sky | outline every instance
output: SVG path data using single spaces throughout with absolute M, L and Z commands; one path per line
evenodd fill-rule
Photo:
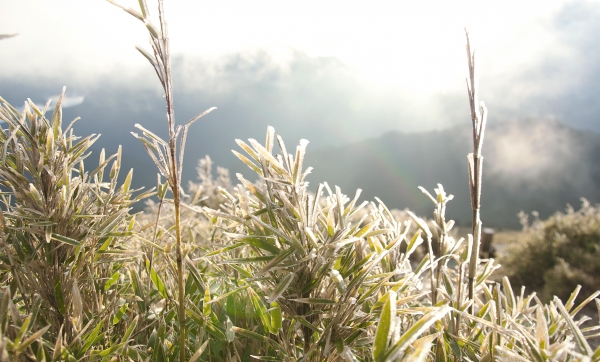
M 575 129 L 600 133 L 600 47 L 600 0 L 504 0 L 340 1 L 308 0 L 300 2 L 227 0 L 208 2 L 193 0 L 165 0 L 173 63 L 176 120 L 179 124 L 210 107 L 219 107 L 189 131 L 183 178 L 194 179 L 196 161 L 209 153 L 215 164 L 229 168 L 234 173 L 245 169 L 229 150 L 237 148 L 234 138 L 262 140 L 269 124 L 282 136 L 290 150 L 301 139 L 309 139 L 309 151 L 358 142 L 394 131 L 406 133 L 433 131 L 471 124 L 466 89 L 467 66 L 464 28 L 469 30 L 478 61 L 480 97 L 488 107 L 490 125 L 511 120 L 507 137 L 485 143 L 483 152 L 498 152 L 499 145 L 514 152 L 500 152 L 510 159 L 510 174 L 536 178 L 518 170 L 531 169 L 531 162 L 553 163 L 555 153 L 570 154 L 569 146 L 551 147 L 564 141 L 542 130 L 533 134 L 518 122 L 534 119 L 557 121 Z M 145 178 L 153 180 L 155 169 L 142 147 L 130 134 L 137 122 L 159 135 L 166 136 L 165 111 L 161 87 L 151 66 L 133 47 L 138 44 L 149 49 L 147 30 L 141 22 L 104 0 L 0 0 L 0 34 L 20 34 L 0 41 L 0 95 L 17 107 L 27 98 L 43 104 L 67 86 L 68 106 L 64 113 L 66 118 L 83 118 L 74 126 L 78 135 L 102 134 L 95 150 L 105 147 L 110 154 L 123 145 L 124 168 L 133 167 Z M 547 149 L 547 156 L 533 161 L 522 154 Z M 514 150 L 515 140 L 529 140 L 530 149 Z M 137 8 L 137 0 L 120 0 L 123 5 Z M 157 16 L 155 0 L 148 0 L 151 12 Z
M 378 1 L 321 1 L 283 2 L 274 0 L 205 2 L 188 0 L 167 0 L 165 5 L 173 54 L 182 81 L 174 87 L 184 92 L 223 95 L 224 107 L 251 94 L 259 94 L 276 83 L 279 92 L 306 98 L 308 90 L 320 96 L 311 103 L 281 97 L 283 102 L 294 103 L 301 109 L 321 109 L 319 114 L 289 108 L 307 118 L 324 117 L 319 123 L 328 124 L 326 113 L 343 118 L 350 112 L 348 140 L 395 130 L 411 132 L 445 128 L 469 119 L 465 94 L 466 60 L 464 28 L 468 29 L 478 57 L 481 97 L 488 105 L 491 120 L 539 117 L 554 118 L 578 128 L 600 131 L 600 122 L 595 121 L 600 111 L 593 96 L 599 67 L 594 44 L 600 32 L 600 2 L 585 0 L 476 1 L 472 0 Z M 148 46 L 148 36 L 144 25 L 120 9 L 103 0 L 0 0 L 0 34 L 20 34 L 0 43 L 0 79 L 38 84 L 26 87 L 38 103 L 57 95 L 64 84 L 68 86 L 73 105 L 80 105 L 97 85 L 107 79 L 117 89 L 160 92 L 151 68 L 135 49 L 135 45 Z M 267 120 L 286 115 L 272 113 L 259 102 L 249 111 L 259 113 Z M 155 0 L 148 0 L 154 22 L 158 24 Z M 122 5 L 138 8 L 137 0 L 119 0 Z M 3 95 L 22 103 L 17 90 Z M 57 90 L 38 92 L 51 85 Z M 362 113 L 366 116 L 353 123 L 353 119 Z
M 392 131 L 415 132 L 443 129 L 470 121 L 465 82 L 467 72 L 464 28 L 468 29 L 479 60 L 480 98 L 487 103 L 491 122 L 535 118 L 555 119 L 576 128 L 600 132 L 600 102 L 596 102 L 600 77 L 600 52 L 595 44 L 600 34 L 600 2 L 587 0 L 502 1 L 442 0 L 408 1 L 306 1 L 298 2 L 229 0 L 216 2 L 166 0 L 165 8 L 171 42 L 178 119 L 186 119 L 213 105 L 219 109 L 209 116 L 218 124 L 212 131 L 224 134 L 223 139 L 258 137 L 270 123 L 282 134 L 311 140 L 313 147 L 348 143 Z M 106 125 L 122 128 L 143 116 L 148 128 L 161 129 L 164 115 L 160 108 L 161 88 L 152 69 L 133 46 L 149 46 L 145 25 L 115 6 L 101 0 L 0 0 L 0 34 L 20 34 L 0 42 L 0 94 L 12 103 L 21 104 L 27 96 L 40 103 L 57 95 L 66 84 L 70 103 L 80 116 L 86 114 L 85 108 L 104 108 L 104 114 L 127 119 L 121 122 L 88 113 L 85 131 L 100 133 Z M 138 8 L 137 0 L 120 0 L 122 5 Z M 156 24 L 156 0 L 148 0 Z
M 283 65 L 289 58 L 290 49 L 304 52 L 310 57 L 335 57 L 356 71 L 358 77 L 379 87 L 392 86 L 427 93 L 463 88 L 465 74 L 464 27 L 468 28 L 480 53 L 487 78 L 506 74 L 542 55 L 557 42 L 548 21 L 566 2 L 557 0 L 455 1 L 432 0 L 418 1 L 331 1 L 311 0 L 293 3 L 271 0 L 252 1 L 234 0 L 209 2 L 177 0 L 165 2 L 173 55 L 191 55 L 215 59 L 228 54 L 256 49 L 266 49 Z M 147 45 L 147 34 L 143 25 L 121 10 L 101 0 L 0 0 L 0 31 L 4 33 L 20 33 L 19 37 L 4 45 L 3 55 L 0 61 L 4 72 L 19 74 L 35 71 L 54 72 L 74 71 L 81 76 L 99 76 L 118 69 L 143 67 L 145 61 L 132 49 L 135 44 Z M 136 0 L 120 0 L 123 5 L 138 8 Z M 151 10 L 157 9 L 149 0 Z

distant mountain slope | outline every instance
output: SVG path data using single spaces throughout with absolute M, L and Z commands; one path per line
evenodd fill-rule
M 568 203 L 577 208 L 580 204 L 580 197 L 585 197 L 593 203 L 600 202 L 600 135 L 596 133 L 579 131 L 552 120 L 526 120 L 517 122 L 491 123 L 486 132 L 483 150 L 484 160 L 483 174 L 482 221 L 489 226 L 515 228 L 520 226 L 516 215 L 521 209 L 527 212 L 538 211 L 541 217 L 545 217 L 557 210 L 563 210 Z M 416 187 L 423 186 L 432 192 L 437 183 L 441 183 L 447 192 L 455 195 L 455 199 L 449 204 L 448 215 L 461 224 L 470 224 L 471 213 L 467 173 L 467 155 L 471 149 L 471 129 L 467 127 L 458 127 L 447 130 L 413 134 L 390 132 L 381 137 L 343 146 L 308 151 L 306 164 L 313 166 L 314 170 L 309 179 L 315 182 L 327 181 L 331 185 L 339 185 L 345 193 L 352 194 L 357 187 L 363 189 L 363 197 L 367 199 L 380 198 L 391 208 L 408 208 L 420 214 L 431 215 L 432 204 Z

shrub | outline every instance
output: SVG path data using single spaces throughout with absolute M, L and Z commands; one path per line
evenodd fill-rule
M 530 226 L 526 215 L 521 214 L 524 236 L 509 252 L 503 263 L 507 268 L 511 280 L 518 285 L 523 285 L 539 292 L 543 300 L 549 300 L 555 295 L 561 298 L 568 298 L 571 292 L 577 285 L 581 285 L 583 294 L 590 294 L 597 290 L 600 283 L 600 219 L 600 206 L 593 206 L 583 198 L 582 207 L 576 211 L 570 206 L 565 212 L 558 212 L 546 220 L 540 220 L 536 217 Z
M 12 312 L 13 323 L 23 322 L 19 333 L 5 327 L 2 332 L 21 338 L 36 325 L 59 345 L 54 356 L 60 356 L 60 344 L 70 345 L 77 355 L 84 355 L 86 347 L 80 341 L 91 324 L 105 327 L 102 331 L 113 339 L 124 333 L 123 324 L 106 323 L 125 302 L 114 293 L 102 293 L 111 277 L 125 266 L 127 244 L 132 235 L 133 219 L 129 212 L 131 204 L 146 197 L 148 192 L 132 198 L 133 191 L 129 187 L 133 175 L 131 170 L 122 185 L 117 185 L 122 151 L 106 159 L 104 149 L 100 154 L 99 165 L 90 172 L 85 170 L 84 161 L 89 155 L 88 149 L 100 136 L 92 135 L 81 139 L 75 136 L 72 128 L 74 121 L 63 130 L 62 122 L 61 95 L 50 120 L 45 117 L 48 105 L 41 111 L 32 101 L 27 102 L 22 114 L 0 97 L 0 119 L 8 126 L 0 131 L 0 184 L 3 188 L 0 216 L 0 260 L 4 269 L 2 279 L 9 287 L 3 290 L 2 312 L 17 305 L 30 315 L 24 319 Z M 14 358 L 27 351 L 24 342 L 11 346 Z M 36 344 L 36 354 L 44 355 L 45 346 Z M 18 297 L 12 303 L 10 295 Z M 109 173 L 105 169 L 112 163 Z

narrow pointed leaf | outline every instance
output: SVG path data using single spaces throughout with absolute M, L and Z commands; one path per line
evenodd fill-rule
M 389 361 L 395 360 L 399 354 L 403 352 L 424 332 L 437 321 L 444 317 L 452 308 L 446 305 L 438 309 L 428 313 L 415 323 L 402 335 L 398 341 L 387 353 L 384 360 Z
M 390 333 L 393 327 L 393 323 L 395 316 L 396 292 L 390 290 L 388 293 L 388 297 L 381 313 L 374 340 L 372 353 L 373 359 L 377 362 L 383 362 L 385 359 Z
M 276 301 L 287 289 L 293 280 L 295 276 L 294 272 L 290 272 L 282 279 L 269 296 L 268 299 L 268 303 L 272 303 Z

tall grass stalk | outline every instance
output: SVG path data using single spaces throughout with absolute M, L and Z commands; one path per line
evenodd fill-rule
M 472 245 L 471 250 L 471 256 L 469 268 L 469 299 L 473 301 L 474 295 L 474 282 L 478 261 L 481 238 L 481 231 L 482 225 L 480 217 L 480 205 L 483 157 L 481 154 L 487 117 L 487 109 L 483 102 L 479 102 L 477 78 L 475 59 L 475 52 L 471 50 L 469 34 L 465 29 L 467 41 L 467 49 L 469 73 L 469 77 L 467 80 L 467 85 L 472 122 L 473 140 L 473 153 L 468 154 L 468 166 L 471 203 L 473 213 L 472 220 L 472 236 L 469 241 Z M 474 309 L 472 304 L 469 312 L 473 313 Z
M 141 13 L 131 8 L 127 8 L 119 4 L 114 0 L 106 0 L 125 11 L 144 23 L 149 32 L 153 55 L 138 45 L 136 48 L 150 63 L 154 68 L 164 90 L 167 110 L 167 120 L 169 136 L 168 144 L 160 138 L 140 125 L 135 126 L 142 131 L 143 135 L 133 134 L 136 138 L 140 139 L 161 173 L 166 178 L 173 195 L 176 241 L 176 258 L 178 297 L 179 341 L 179 354 L 181 362 L 185 360 L 186 319 L 185 302 L 185 286 L 183 266 L 183 254 L 181 246 L 181 222 L 180 218 L 181 196 L 181 178 L 185 143 L 189 126 L 203 116 L 215 109 L 211 108 L 188 121 L 185 126 L 176 126 L 174 110 L 169 41 L 163 1 L 158 0 L 158 12 L 160 25 L 158 29 L 151 23 L 147 4 L 145 0 L 139 0 Z M 177 146 L 179 136 L 179 147 Z

